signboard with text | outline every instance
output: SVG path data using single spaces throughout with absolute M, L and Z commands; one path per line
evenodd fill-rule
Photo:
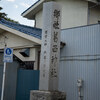
M 4 60 L 2 61 L 7 62 L 13 62 L 13 49 L 9 48 L 5 48 L 4 51 Z

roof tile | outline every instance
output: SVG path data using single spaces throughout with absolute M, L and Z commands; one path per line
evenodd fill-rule
M 8 21 L 4 19 L 0 19 L 0 24 L 1 24 L 8 27 L 16 30 L 28 35 L 30 35 L 36 38 L 41 39 L 42 31 L 41 29 L 37 28 L 24 25 L 20 24 L 17 24 L 13 22 Z

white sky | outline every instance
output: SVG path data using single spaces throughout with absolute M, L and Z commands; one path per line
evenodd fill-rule
M 3 9 L 2 12 L 6 12 L 4 13 L 8 14 L 8 17 L 19 22 L 21 24 L 27 25 L 30 26 L 34 26 L 34 21 L 32 20 L 27 20 L 27 19 L 22 17 L 21 14 L 23 12 L 29 7 L 37 1 L 39 0 L 1 0 L 0 3 L 0 7 L 4 8 Z

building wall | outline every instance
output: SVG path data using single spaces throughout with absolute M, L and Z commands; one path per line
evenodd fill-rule
M 35 57 L 36 56 L 35 53 L 35 51 L 36 53 L 35 48 L 30 48 L 30 53 L 29 57 L 26 57 L 22 56 L 19 52 L 23 49 L 20 49 L 14 50 L 14 54 L 23 61 L 35 61 L 36 60 Z
M 82 27 L 74 28 L 62 30 L 61 37 L 61 41 L 62 41 L 66 43 L 66 46 L 62 49 L 61 50 L 60 66 L 59 71 L 59 88 L 61 91 L 65 91 L 67 95 L 67 100 L 76 100 L 80 99 L 77 97 L 79 96 L 78 91 L 77 81 L 78 79 L 82 79 L 83 81 L 83 85 L 81 91 L 83 98 L 82 100 L 100 100 L 100 94 L 99 96 L 100 90 L 100 70 L 100 45 L 99 47 L 100 41 L 100 24 L 95 24 L 97 25 L 93 25 Z
M 60 3 L 62 6 L 62 25 L 61 23 L 62 29 L 65 28 L 73 27 L 77 26 L 86 25 L 87 23 L 87 17 L 88 3 L 84 1 L 81 1 L 77 0 L 79 1 L 75 0 L 66 0 L 68 1 L 64 0 L 56 0 L 56 2 L 60 2 Z M 41 28 L 42 26 L 42 10 L 36 14 L 36 27 L 37 27 Z
M 4 40 L 5 40 L 4 37 L 5 36 L 9 39 L 5 39 L 7 40 L 5 42 L 6 42 L 8 47 L 10 47 L 17 48 L 22 47 L 22 48 L 26 46 L 34 45 L 34 43 L 33 42 L 26 39 L 13 34 L 13 33 L 6 32 L 0 35 L 0 49 L 3 48 L 4 48 Z M 1 43 L 2 41 L 2 45 Z M 23 32 L 23 34 L 24 34 L 24 33 Z
M 37 48 L 33 46 L 35 45 L 35 43 L 26 39 L 13 34 L 8 32 L 4 32 L 6 33 L 3 33 L 3 35 L 0 35 L 0 49 L 3 49 L 4 47 L 4 37 L 5 35 L 8 39 L 5 40 L 6 44 L 7 42 L 7 47 L 10 47 L 14 49 L 13 53 L 14 51 L 14 55 L 16 55 L 20 60 L 25 61 L 34 61 L 35 62 L 34 65 L 35 70 L 37 66 L 37 56 L 39 56 L 35 54 L 37 54 L 37 50 L 36 52 Z M 29 57 L 25 57 L 23 56 L 19 53 L 22 49 L 27 48 L 27 47 L 30 48 L 30 53 Z
M 42 10 L 38 12 L 35 17 L 36 25 L 37 28 L 42 28 L 42 15 L 43 11 Z
M 86 25 L 87 23 L 87 13 L 88 7 L 87 2 L 78 0 L 66 0 L 68 1 L 64 0 L 56 0 L 58 3 L 59 1 L 62 6 L 62 22 L 61 26 L 62 24 L 62 29 L 67 28 L 79 26 Z
M 62 23 L 61 25 L 62 29 L 67 28 L 79 26 L 86 25 L 87 25 L 89 20 L 89 24 L 92 24 L 97 23 L 97 20 L 100 19 L 99 17 L 100 15 L 100 10 L 99 8 L 91 9 L 90 14 L 91 15 L 87 15 L 89 14 L 88 9 L 88 2 L 83 0 L 84 1 L 80 0 L 55 0 L 55 1 L 60 3 L 62 6 Z M 43 11 L 42 10 L 40 11 L 36 14 L 36 19 L 35 17 L 36 21 L 36 27 L 41 28 L 42 28 L 42 15 Z
M 90 24 L 98 23 L 99 20 L 100 22 L 100 7 L 96 6 L 89 9 L 90 13 L 89 11 L 90 16 L 89 14 L 90 18 L 89 20 L 90 20 L 89 23 Z

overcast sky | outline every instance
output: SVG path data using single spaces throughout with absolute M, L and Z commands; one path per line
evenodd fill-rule
M 22 17 L 21 14 L 23 11 L 24 11 L 34 3 L 39 0 L 1 0 L 0 3 L 0 7 L 4 8 L 3 9 L 2 12 L 6 12 L 4 13 L 8 14 L 8 17 L 17 21 L 22 24 L 28 25 L 29 26 L 33 26 L 34 24 L 33 25 L 34 21 L 30 20 L 26 20 L 28 19 Z

